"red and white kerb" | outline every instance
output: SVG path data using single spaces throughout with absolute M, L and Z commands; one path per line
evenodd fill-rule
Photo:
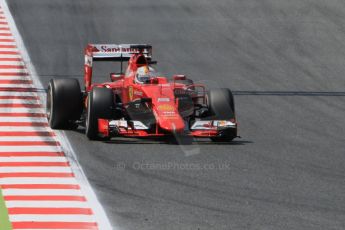
M 3 12 L 0 7 L 0 185 L 13 229 L 98 229 L 92 208 L 80 188 L 61 146 L 54 133 L 48 126 L 45 111 L 39 100 L 40 92 L 35 87 L 23 61 Z

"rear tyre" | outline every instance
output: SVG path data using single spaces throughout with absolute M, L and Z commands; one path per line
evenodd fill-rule
M 102 88 L 95 87 L 89 94 L 87 101 L 87 108 L 85 125 L 86 129 L 86 136 L 91 140 L 96 140 L 101 139 L 98 134 L 98 119 L 110 119 L 112 118 L 114 103 L 114 96 L 112 90 L 107 88 Z
M 206 119 L 215 120 L 226 120 L 235 119 L 235 108 L 233 95 L 231 91 L 228 89 L 222 88 L 220 89 L 212 89 L 208 92 L 207 97 L 207 104 L 209 111 L 209 115 Z M 221 136 L 216 137 L 212 137 L 211 140 L 215 142 L 219 142 L 230 141 L 234 139 L 237 135 L 236 130 L 229 130 L 222 133 L 221 132 Z
M 80 118 L 83 109 L 82 102 L 82 95 L 79 83 L 77 79 L 52 79 L 49 83 L 48 88 L 46 106 L 46 111 L 48 122 L 51 128 L 56 129 L 65 128 L 72 124 Z

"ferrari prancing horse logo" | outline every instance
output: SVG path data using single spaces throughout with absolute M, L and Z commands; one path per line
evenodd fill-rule
M 128 89 L 129 95 L 129 100 L 132 101 L 133 97 L 133 87 L 131 86 L 130 85 Z

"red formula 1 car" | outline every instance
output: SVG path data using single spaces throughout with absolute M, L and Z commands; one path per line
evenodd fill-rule
M 157 63 L 152 60 L 152 47 L 148 45 L 134 45 L 124 44 L 120 45 L 106 44 L 89 44 L 85 50 L 85 60 L 84 71 L 85 91 L 81 91 L 78 79 L 52 79 L 48 85 L 47 106 L 47 115 L 50 127 L 56 129 L 67 127 L 71 124 L 85 124 L 86 136 L 92 140 L 119 136 L 136 137 L 143 137 L 175 135 L 209 138 L 214 141 L 230 141 L 237 136 L 237 125 L 235 117 L 234 100 L 230 89 L 214 89 L 206 90 L 205 86 L 200 84 L 194 84 L 192 80 L 183 75 L 174 75 L 172 81 L 158 74 L 152 66 Z M 119 74 L 111 73 L 109 82 L 100 84 L 92 83 L 92 74 L 94 61 L 121 61 L 121 70 Z M 127 70 L 122 74 L 123 61 L 128 61 Z

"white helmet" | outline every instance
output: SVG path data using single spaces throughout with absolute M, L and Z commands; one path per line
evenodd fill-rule
M 149 83 L 150 79 L 155 78 L 158 76 L 156 72 L 152 67 L 148 66 L 142 66 L 137 69 L 137 72 L 135 78 L 136 83 L 145 84 L 145 83 Z

